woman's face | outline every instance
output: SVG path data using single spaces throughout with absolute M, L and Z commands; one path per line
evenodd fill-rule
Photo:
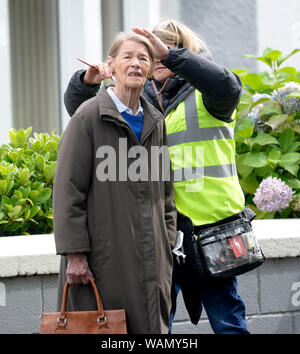
M 116 85 L 121 85 L 133 89 L 142 88 L 146 81 L 150 71 L 151 67 L 151 63 L 147 49 L 145 45 L 132 40 L 128 40 L 121 45 L 115 58 L 108 57 L 108 64 L 114 78 Z
M 175 76 L 175 73 L 174 73 L 161 63 L 161 61 L 157 60 L 155 60 L 154 73 L 154 79 L 158 81 L 163 84 L 168 78 L 171 78 Z M 177 46 L 173 44 L 166 44 L 170 47 L 177 48 Z

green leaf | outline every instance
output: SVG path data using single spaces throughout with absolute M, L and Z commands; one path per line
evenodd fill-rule
M 292 52 L 285 56 L 281 56 L 277 61 L 278 67 L 285 61 L 289 58 L 295 54 L 300 51 L 300 49 L 296 49 L 292 51 Z
M 293 176 L 297 177 L 297 176 L 299 169 L 299 164 L 293 164 L 295 165 L 291 165 L 284 167 L 284 169 L 291 173 Z
M 255 174 L 252 174 L 244 180 L 240 180 L 240 183 L 243 190 L 246 195 L 246 193 L 253 194 L 256 192 L 256 191 L 259 185 L 258 181 L 256 179 Z
M 281 156 L 281 152 L 276 148 L 274 148 L 269 152 L 268 157 L 268 163 L 274 168 L 275 168 L 280 160 Z
M 269 47 L 266 47 L 263 52 L 263 56 L 266 57 L 267 57 L 269 53 L 274 51 L 275 50 Z
M 285 179 L 285 181 L 288 185 L 289 186 L 293 189 L 297 189 L 300 190 L 300 181 L 296 178 L 292 178 L 294 179 Z
M 3 198 L 4 195 L 6 195 L 7 185 L 7 181 L 5 180 L 0 180 L 0 194 Z
M 25 132 L 25 133 L 26 138 L 27 140 L 30 135 L 32 131 L 32 127 L 28 127 Z
M 10 151 L 7 155 L 12 162 L 16 164 L 19 160 L 19 156 L 16 152 Z
M 287 96 L 283 99 L 286 100 L 293 97 L 300 98 L 300 91 L 294 91 L 286 95 Z
M 28 181 L 30 177 L 30 173 L 28 169 L 29 168 L 23 168 L 20 172 L 18 176 L 18 178 L 20 185 L 25 185 Z
M 56 161 L 54 162 L 50 165 L 50 175 L 52 179 L 55 177 L 56 171 L 56 167 L 57 163 Z
M 36 160 L 36 164 L 39 170 L 42 171 L 43 171 L 44 167 L 45 161 L 44 157 L 41 155 L 37 155 Z
M 269 66 L 271 69 L 272 67 L 272 63 L 270 59 L 265 57 L 256 56 L 251 54 L 247 54 L 245 55 L 244 56 L 244 57 L 256 60 L 263 62 Z
M 13 212 L 9 213 L 8 214 L 9 217 L 13 219 L 16 219 L 21 215 L 22 211 L 22 206 L 17 206 L 13 208 Z
M 250 156 L 251 152 L 243 154 L 242 155 L 238 155 L 236 159 L 238 172 L 241 175 L 242 179 L 246 179 L 252 172 L 253 171 L 253 167 L 248 166 L 243 163 L 245 159 L 249 156 Z
M 289 74 L 281 72 L 282 73 L 278 73 L 277 78 L 277 82 L 279 83 L 283 83 L 287 81 L 287 80 L 290 76 Z
M 29 138 L 29 143 L 30 141 L 33 150 L 37 152 L 40 152 L 41 148 L 42 150 L 43 144 L 38 140 L 36 140 L 32 138 Z
M 265 85 L 274 87 L 275 86 L 277 81 L 276 82 L 275 78 L 265 76 L 262 81 Z
M 252 95 L 248 94 L 244 94 L 241 96 L 240 103 L 241 104 L 251 105 L 253 102 Z
M 283 53 L 278 50 L 272 50 L 268 52 L 265 56 L 273 62 L 277 61 L 282 55 L 282 54 Z
M 12 205 L 13 204 L 11 200 L 6 196 L 5 195 L 2 199 L 2 203 L 5 205 Z
M 295 164 L 299 162 L 300 160 L 300 153 L 293 152 L 295 153 L 289 153 L 282 155 L 280 161 L 279 160 L 279 165 L 283 167 L 287 167 Z
M 24 130 L 20 129 L 19 131 L 18 129 L 17 135 L 19 139 L 20 145 L 20 146 L 24 146 L 22 145 L 26 142 L 26 138 Z
M 236 69 L 231 69 L 229 70 L 240 76 L 242 76 L 250 72 L 249 71 L 248 69 L 243 69 L 240 68 Z
M 256 168 L 256 170 L 255 171 L 257 176 L 267 178 L 265 177 L 271 176 L 271 175 L 273 171 L 272 167 L 268 164 L 269 165 L 260 168 Z
M 46 152 L 50 152 L 48 153 L 53 154 L 54 151 L 56 151 L 56 147 L 54 143 L 52 141 L 48 140 L 45 144 L 42 150 L 42 151 L 45 155 Z
M 251 110 L 256 106 L 262 103 L 269 102 L 273 102 L 272 98 L 270 98 L 264 97 L 266 98 L 262 98 L 258 100 L 251 105 Z
M 274 137 L 269 134 L 263 133 L 262 134 L 258 134 L 253 140 L 253 143 L 255 143 L 262 146 L 272 144 L 279 144 L 278 140 Z
M 251 167 L 257 168 L 266 166 L 268 164 L 267 157 L 264 152 L 260 152 L 258 153 L 252 154 L 244 160 L 244 164 Z
M 50 180 L 50 168 L 49 166 L 45 166 L 43 170 L 44 175 L 46 179 L 46 180 Z
M 25 187 L 27 188 L 23 187 L 20 187 L 19 190 L 22 194 L 22 198 L 26 199 L 27 198 L 28 198 L 30 190 L 30 187 Z
M 285 152 L 289 153 L 290 152 L 296 152 L 300 146 L 300 142 L 294 142 L 290 144 Z
M 39 191 L 37 190 L 31 190 L 29 194 L 30 199 L 34 202 L 35 202 L 35 201 L 38 197 Z
M 24 215 L 25 220 L 27 220 L 29 218 L 30 214 L 30 207 L 28 207 L 25 212 Z
M 31 219 L 40 211 L 41 207 L 39 206 L 34 206 L 30 209 L 30 213 L 28 219 Z
M 259 115 L 259 117 L 262 117 L 267 116 L 280 114 L 281 110 L 280 106 L 274 102 L 270 102 L 263 106 L 261 110 L 260 108 Z
M 289 75 L 295 77 L 297 76 L 297 72 L 296 68 L 292 67 L 284 67 L 277 72 L 282 73 L 284 73 Z
M 45 215 L 46 218 L 52 220 L 53 220 L 53 213 L 49 213 Z
M 244 118 L 236 128 L 236 132 L 240 137 L 245 138 L 249 138 L 253 135 L 255 123 L 249 118 Z
M 290 128 L 288 128 L 280 135 L 279 140 L 281 148 L 284 152 L 287 152 L 289 146 L 293 143 L 295 138 L 295 134 L 293 130 Z
M 23 198 L 21 191 L 17 190 L 15 190 L 14 193 L 19 200 L 22 200 Z
M 31 191 L 30 193 L 30 197 L 34 203 L 38 205 L 41 204 L 45 203 L 50 198 L 52 194 L 52 190 L 49 188 L 47 188 L 40 191 Z
M 44 183 L 40 182 L 36 182 L 38 181 L 34 182 L 33 181 L 31 188 L 32 190 L 41 191 L 43 189 L 44 185 Z
M 238 116 L 239 120 L 243 119 L 250 113 L 251 107 L 250 105 L 239 105 L 238 108 L 238 113 L 237 118 Z
M 275 115 L 270 118 L 265 124 L 269 125 L 273 130 L 274 130 L 286 120 L 289 116 L 286 114 L 282 114 L 278 115 Z
M 249 73 L 244 76 L 242 81 L 246 88 L 249 88 L 255 92 L 261 92 L 265 87 L 265 86 L 262 81 L 262 77 L 258 74 L 253 73 Z
M 56 162 L 52 162 L 50 166 L 45 166 L 43 171 L 45 176 L 48 181 L 54 178 L 56 170 Z
M 20 142 L 16 131 L 17 130 L 13 129 L 8 132 L 8 133 L 10 140 L 11 140 L 10 145 L 16 148 L 20 146 Z

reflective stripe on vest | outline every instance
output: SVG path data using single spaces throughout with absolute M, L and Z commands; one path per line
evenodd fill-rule
M 231 176 L 237 176 L 237 170 L 235 164 L 225 164 L 227 165 L 207 166 L 197 167 L 193 167 L 178 169 L 173 170 L 174 176 L 174 181 L 177 182 L 191 180 L 205 176 L 209 177 L 213 177 L 220 178 Z
M 199 128 L 199 124 L 196 101 L 195 92 L 196 91 L 192 91 L 187 97 L 184 101 L 185 109 L 186 125 L 187 129 L 184 131 L 168 134 L 168 145 L 171 146 L 178 145 L 187 142 L 193 142 L 209 140 L 224 139 L 234 139 L 234 129 L 231 127 L 219 127 Z
M 244 196 L 239 182 L 235 160 L 234 122 L 228 123 L 219 120 L 210 115 L 203 104 L 201 92 L 195 90 L 172 111 L 166 116 L 167 135 L 173 173 L 176 208 L 180 213 L 189 217 L 195 226 L 213 223 L 240 212 L 244 206 Z
M 229 126 L 201 128 L 199 126 L 199 121 L 196 100 L 195 91 L 192 91 L 184 101 L 186 125 L 187 129 L 183 131 L 168 134 L 168 146 L 170 147 L 186 143 L 190 143 L 202 141 L 226 139 L 234 139 L 234 128 Z M 225 164 L 221 165 L 196 167 L 189 167 L 181 169 L 174 169 L 175 181 L 185 181 L 205 176 L 214 177 L 222 177 L 237 176 L 236 164 Z

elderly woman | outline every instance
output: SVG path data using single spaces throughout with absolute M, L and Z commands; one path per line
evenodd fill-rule
M 66 129 L 59 148 L 54 191 L 54 224 L 57 253 L 62 255 L 59 279 L 59 305 L 61 300 L 63 287 L 66 280 L 72 285 L 69 292 L 69 310 L 92 310 L 97 308 L 91 287 L 86 285 L 90 276 L 94 278 L 100 292 L 104 308 L 111 309 L 126 308 L 128 333 L 168 333 L 172 274 L 172 249 L 176 233 L 176 213 L 172 186 L 172 182 L 158 178 L 151 182 L 151 151 L 153 146 L 160 147 L 166 145 L 166 134 L 163 116 L 150 104 L 140 96 L 144 84 L 153 71 L 154 63 L 153 50 L 149 41 L 145 38 L 136 34 L 120 34 L 113 43 L 107 62 L 116 86 L 107 88 L 103 85 L 97 96 L 87 101 L 79 107 Z M 133 178 L 130 174 L 139 165 L 148 167 L 147 178 Z M 139 175 L 137 170 L 134 177 Z

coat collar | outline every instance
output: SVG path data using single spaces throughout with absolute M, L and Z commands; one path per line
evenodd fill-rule
M 105 120 L 113 121 L 117 124 L 127 124 L 127 123 L 117 109 L 117 108 L 113 101 L 107 92 L 106 86 L 102 85 L 97 96 L 98 107 L 100 115 L 100 119 Z M 143 143 L 143 139 L 147 137 L 148 135 L 154 128 L 160 120 L 164 118 L 162 114 L 153 106 L 149 103 L 141 96 L 140 98 L 141 102 L 144 112 L 144 120 L 142 133 L 141 138 L 141 144 Z

